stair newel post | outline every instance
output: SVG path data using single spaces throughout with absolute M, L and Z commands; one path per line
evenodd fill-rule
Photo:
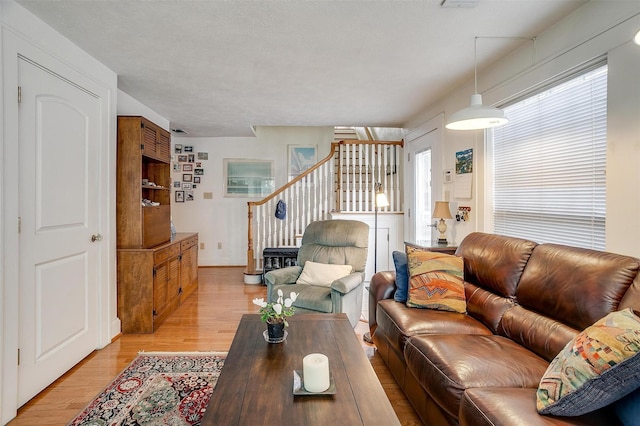
M 255 267 L 255 261 L 253 243 L 254 245 L 253 238 L 253 231 L 252 226 L 253 210 L 252 212 L 253 202 L 248 202 L 248 237 L 247 260 L 247 273 L 251 274 L 255 273 L 256 268 Z

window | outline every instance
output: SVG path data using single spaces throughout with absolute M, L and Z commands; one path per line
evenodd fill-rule
M 431 149 L 426 150 L 415 153 L 414 169 L 415 195 L 414 193 L 415 205 L 415 241 L 424 244 L 431 244 L 432 224 L 432 219 L 431 214 L 432 210 L 431 193 Z
M 605 170 L 606 160 L 607 66 L 600 65 L 570 79 L 504 108 L 510 122 L 504 126 L 493 130 L 493 224 L 495 233 L 529 239 L 541 243 L 550 242 L 603 250 L 605 246 Z

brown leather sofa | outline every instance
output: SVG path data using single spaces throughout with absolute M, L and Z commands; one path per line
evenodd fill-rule
M 471 233 L 459 245 L 456 254 L 463 257 L 467 314 L 409 307 L 393 299 L 395 288 L 395 271 L 378 272 L 371 280 L 369 307 L 370 333 L 379 353 L 423 421 L 426 425 L 554 425 L 558 424 L 613 425 L 620 423 L 610 406 L 579 417 L 540 416 L 536 410 L 536 389 L 550 362 L 575 335 L 612 311 L 628 308 L 640 311 L 640 260 L 628 256 L 551 244 L 538 244 L 526 240 L 481 233 Z

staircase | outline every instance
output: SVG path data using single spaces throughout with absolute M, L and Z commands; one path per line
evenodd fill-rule
M 299 246 L 302 235 L 308 224 L 314 221 L 329 219 L 330 212 L 343 212 L 374 213 L 376 184 L 380 184 L 381 188 L 386 194 L 390 205 L 378 211 L 395 212 L 402 210 L 402 155 L 403 141 L 384 141 L 342 140 L 332 143 L 329 155 L 303 173 L 262 200 L 248 203 L 248 228 L 247 269 L 244 276 L 260 274 L 262 270 L 262 253 L 264 248 L 291 247 Z M 285 220 L 275 218 L 276 205 L 281 200 L 287 205 Z

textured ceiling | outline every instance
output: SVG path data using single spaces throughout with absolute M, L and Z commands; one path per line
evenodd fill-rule
M 407 1 L 325 1 L 113 0 L 17 0 L 26 8 L 118 74 L 118 87 L 169 120 L 173 128 L 183 128 L 192 136 L 251 136 L 251 126 L 364 126 L 397 127 L 470 77 L 473 72 L 473 41 L 475 36 L 535 36 L 584 4 L 586 0 L 479 0 L 475 8 L 442 8 L 439 0 Z M 522 40 L 494 40 L 478 46 L 479 67 L 514 49 Z

